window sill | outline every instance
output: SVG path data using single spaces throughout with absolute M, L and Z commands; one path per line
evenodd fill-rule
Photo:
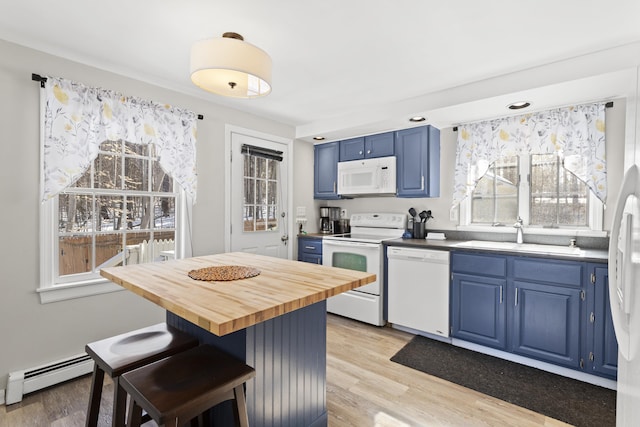
M 608 237 L 608 231 L 602 231 L 583 229 L 544 228 L 540 227 L 530 227 L 524 226 L 523 231 L 524 235 L 545 235 L 558 236 L 581 237 Z M 460 231 L 483 232 L 491 233 L 516 234 L 516 229 L 509 226 L 501 226 L 497 227 L 487 226 L 481 226 L 465 225 L 463 226 L 457 226 L 456 230 Z
M 40 300 L 41 304 L 45 304 L 79 298 L 125 290 L 123 288 L 105 279 L 95 279 L 95 280 L 56 285 L 49 287 L 43 287 L 36 289 L 40 296 Z

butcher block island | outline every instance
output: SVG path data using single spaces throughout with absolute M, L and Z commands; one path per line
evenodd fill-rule
M 322 426 L 327 424 L 326 401 L 326 299 L 330 297 L 375 281 L 374 274 L 246 253 L 235 252 L 168 261 L 101 269 L 101 275 L 167 310 L 167 323 L 198 337 L 201 342 L 217 346 L 240 358 L 256 369 L 256 378 L 247 383 L 247 404 L 251 426 L 293 425 L 298 426 Z M 257 276 L 234 280 L 196 280 L 188 276 L 191 271 L 221 266 L 237 266 L 260 270 Z M 233 425 L 232 406 L 223 404 L 212 410 L 212 420 L 220 425 Z

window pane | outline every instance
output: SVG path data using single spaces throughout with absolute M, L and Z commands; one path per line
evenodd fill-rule
M 243 230 L 243 231 L 247 232 L 254 231 L 255 227 L 254 226 L 255 223 L 254 208 L 253 206 L 247 206 L 245 205 L 244 209 L 243 225 L 244 223 Z
M 152 191 L 160 192 L 164 192 L 173 193 L 173 181 L 169 175 L 165 173 L 163 169 L 160 166 L 158 162 L 152 162 Z
M 243 231 L 255 231 L 276 230 L 278 227 L 278 175 L 279 167 L 278 162 L 267 159 L 249 155 L 244 155 L 244 213 L 243 222 L 244 224 Z
M 273 205 L 269 205 L 271 206 L 268 206 L 268 224 L 267 226 L 269 230 L 274 231 L 278 229 L 278 211 L 277 206 Z
M 94 187 L 104 189 L 121 189 L 121 179 L 122 165 L 121 161 L 122 157 L 120 156 L 105 154 L 99 154 L 94 163 Z
M 127 197 L 127 229 L 151 229 L 151 215 L 153 211 L 151 208 L 151 197 Z
M 135 158 L 127 157 L 125 160 L 125 174 L 124 181 L 126 190 L 145 191 L 149 191 L 148 184 L 148 160 L 140 158 Z
M 120 141 L 105 141 L 103 142 L 102 142 L 99 149 L 104 152 L 117 154 L 121 154 L 122 152 L 122 142 Z
M 479 181 L 472 194 L 471 208 L 472 210 L 472 223 L 485 223 L 492 224 L 497 223 L 506 224 L 510 224 L 515 222 L 517 218 L 518 200 L 518 158 L 514 156 L 501 158 L 492 165 L 486 173 Z
M 268 194 L 267 203 L 270 204 L 276 204 L 277 202 L 277 188 L 278 182 L 276 181 L 269 181 L 268 184 Z
M 110 266 L 121 265 L 123 261 L 122 255 L 123 247 L 123 234 L 119 233 L 111 233 L 107 234 L 100 234 L 95 236 L 96 254 L 96 268 L 100 268 L 101 265 Z
M 93 236 L 89 235 L 76 235 L 60 237 L 58 241 L 59 259 L 59 275 L 65 275 L 83 273 L 92 271 L 93 261 L 93 253 L 92 249 L 93 243 Z
M 121 196 L 101 196 L 97 198 L 97 205 L 96 209 L 98 213 L 96 220 L 96 231 L 109 231 L 120 230 L 123 228 L 124 202 L 124 198 Z
M 257 190 L 256 199 L 256 204 L 266 204 L 267 200 L 267 182 L 264 180 L 257 180 L 256 185 L 256 192 Z
M 562 167 L 561 160 L 556 154 L 531 155 L 531 180 L 530 223 L 536 225 L 559 226 L 567 225 L 580 226 L 588 226 L 588 190 L 587 186 Z
M 245 204 L 254 204 L 255 202 L 255 180 L 251 179 L 244 179 L 244 200 Z
M 267 159 L 259 157 L 255 157 L 256 165 L 256 177 L 266 179 L 267 177 Z
M 91 195 L 79 194 L 65 194 L 63 193 L 59 195 L 58 204 L 58 226 L 59 232 L 88 232 L 93 231 L 93 198 Z
M 268 178 L 273 180 L 277 180 L 278 176 L 279 162 L 274 160 L 269 160 L 268 165 L 268 172 L 269 170 Z
M 175 228 L 175 197 L 164 197 L 158 198 L 154 198 L 154 228 Z

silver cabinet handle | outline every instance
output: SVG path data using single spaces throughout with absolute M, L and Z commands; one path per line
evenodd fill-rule
M 363 152 L 361 149 L 359 152 L 359 155 L 362 155 L 363 153 Z
M 421 190 L 424 190 L 424 174 L 421 178 Z
M 518 304 L 518 288 L 515 288 L 515 306 L 519 305 Z
M 305 246 L 305 249 L 313 250 L 316 248 L 313 246 Z
M 503 286 L 500 286 L 500 304 L 504 303 L 503 302 Z
M 334 181 L 333 184 L 333 192 L 335 193 L 337 191 L 336 188 L 336 181 Z
M 367 154 L 371 154 L 371 150 L 367 150 Z

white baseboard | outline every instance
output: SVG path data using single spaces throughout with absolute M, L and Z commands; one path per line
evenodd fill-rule
M 0 389 L 0 405 L 4 405 L 5 403 L 5 391 L 4 389 Z

